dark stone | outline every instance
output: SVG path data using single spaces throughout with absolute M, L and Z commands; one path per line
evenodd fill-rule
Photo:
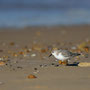
M 34 68 L 34 70 L 39 70 L 36 68 Z

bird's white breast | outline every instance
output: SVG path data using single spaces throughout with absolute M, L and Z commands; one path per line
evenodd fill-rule
M 57 58 L 59 60 L 61 60 L 63 61 L 69 58 L 65 57 L 60 53 L 58 55 L 56 54 L 54 55 L 56 59 Z

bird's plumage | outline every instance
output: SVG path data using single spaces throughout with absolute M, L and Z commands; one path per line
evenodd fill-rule
M 55 55 L 53 56 L 59 60 L 63 60 L 61 61 L 67 60 L 73 57 L 80 55 L 79 53 L 74 53 L 67 50 L 65 50 L 59 49 L 61 50 L 56 50 L 52 51 L 52 55 Z

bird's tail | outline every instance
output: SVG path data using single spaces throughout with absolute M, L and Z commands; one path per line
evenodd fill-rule
M 72 54 L 73 58 L 74 56 L 78 56 L 82 54 L 79 53 L 74 53 Z

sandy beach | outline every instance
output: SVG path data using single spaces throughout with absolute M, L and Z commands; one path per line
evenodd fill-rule
M 88 25 L 83 25 L 79 26 L 66 26 L 46 27 L 31 27 L 20 29 L 11 29 L 13 28 L 7 29 L 0 29 L 0 90 L 73 90 L 89 90 L 90 88 L 90 67 L 84 67 L 74 66 L 73 63 L 88 62 L 89 64 L 90 60 L 90 26 Z M 53 56 L 49 58 L 50 57 L 48 57 L 52 49 L 56 49 L 55 48 L 67 49 L 71 51 L 76 52 L 82 53 L 82 55 L 80 57 L 74 58 L 69 62 L 70 64 L 70 66 L 59 65 L 59 64 Z M 29 78 L 30 74 L 31 75 L 35 76 L 35 78 Z

